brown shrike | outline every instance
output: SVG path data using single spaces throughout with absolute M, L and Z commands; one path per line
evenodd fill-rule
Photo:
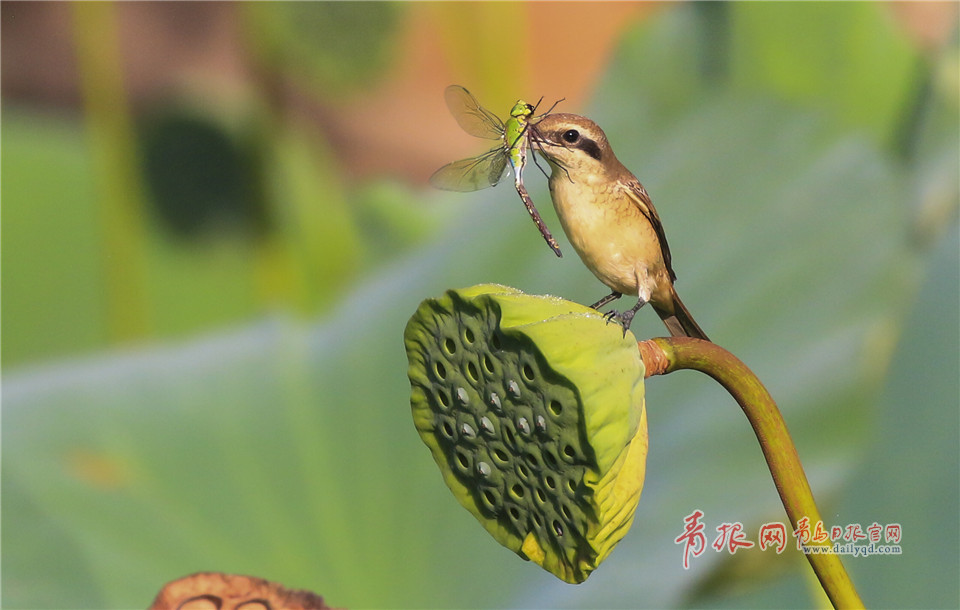
M 676 276 L 672 268 L 670 251 L 660 218 L 647 192 L 637 178 L 618 161 L 602 129 L 591 120 L 578 115 L 560 113 L 548 115 L 531 127 L 530 137 L 536 150 L 546 158 L 551 167 L 549 186 L 553 202 L 564 232 L 587 268 L 613 292 L 593 305 L 596 310 L 625 294 L 639 297 L 636 306 L 620 313 L 609 312 L 610 319 L 617 318 L 626 332 L 638 310 L 648 301 L 665 324 L 671 335 L 708 339 L 681 301 L 674 287 Z

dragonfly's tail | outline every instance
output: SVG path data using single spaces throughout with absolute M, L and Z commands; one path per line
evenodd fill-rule
M 516 189 L 529 214 L 539 230 L 544 239 L 557 256 L 562 258 L 562 254 L 559 245 L 545 224 L 528 193 L 520 177 L 520 173 L 517 171 L 517 179 L 515 183 Z

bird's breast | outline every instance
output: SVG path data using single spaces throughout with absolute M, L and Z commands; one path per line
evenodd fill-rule
M 586 266 L 605 284 L 612 289 L 625 294 L 636 294 L 638 290 L 638 277 L 640 269 L 646 269 L 653 273 L 664 267 L 658 239 L 652 226 L 618 183 L 592 176 L 578 176 L 572 181 L 562 170 L 558 176 L 556 170 L 550 181 L 552 199 L 564 232 Z

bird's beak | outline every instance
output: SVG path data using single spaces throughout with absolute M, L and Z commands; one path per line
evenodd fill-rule
M 537 129 L 535 125 L 530 125 L 531 135 L 531 142 L 536 149 L 542 154 L 551 158 L 553 158 L 545 148 L 546 147 L 556 147 L 561 145 L 547 138 Z

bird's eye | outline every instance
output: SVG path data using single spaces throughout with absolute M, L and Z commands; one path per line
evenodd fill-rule
M 562 139 L 568 143 L 575 143 L 579 139 L 580 135 L 578 131 L 573 129 L 569 129 L 561 135 Z

